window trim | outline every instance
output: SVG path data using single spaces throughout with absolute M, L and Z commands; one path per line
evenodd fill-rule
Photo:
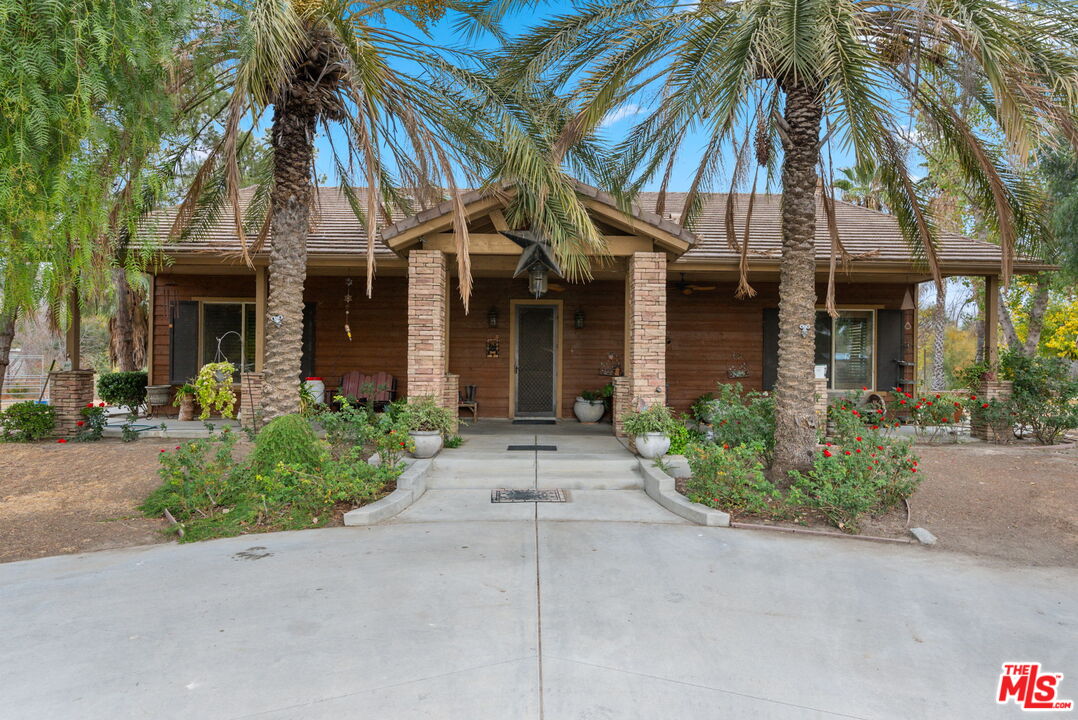
M 210 298 L 192 298 L 199 303 L 198 322 L 198 353 L 199 367 L 213 360 L 205 358 L 205 306 L 210 305 L 222 305 L 237 304 L 242 306 L 247 305 L 253 306 L 257 314 L 257 304 L 255 298 L 227 298 L 214 297 Z M 246 323 L 242 321 L 240 330 L 241 338 L 241 349 L 246 348 L 247 332 Z M 241 318 L 246 318 L 246 311 L 244 307 L 241 311 Z M 242 367 L 236 369 L 238 375 L 242 375 L 244 371 Z M 256 364 L 252 363 L 252 371 Z
M 883 308 L 877 305 L 858 306 L 848 305 L 838 305 L 837 309 L 840 315 L 844 312 L 871 312 L 872 324 L 872 356 L 870 364 L 871 381 L 867 385 L 872 392 L 879 392 L 876 386 L 878 379 L 877 374 L 878 356 L 878 310 Z M 834 374 L 835 342 L 837 335 L 834 325 L 836 318 L 828 316 L 832 325 L 830 343 L 830 360 L 831 372 L 828 381 L 828 390 L 837 390 L 834 386 Z M 826 307 L 817 305 L 816 312 L 826 312 Z M 841 390 L 848 391 L 851 389 L 847 388 Z

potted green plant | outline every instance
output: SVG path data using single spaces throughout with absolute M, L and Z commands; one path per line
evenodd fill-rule
M 194 385 L 190 383 L 186 383 L 176 388 L 173 401 L 173 405 L 179 408 L 178 420 L 183 421 L 189 421 L 194 420 L 195 410 L 195 402 L 196 390 Z
M 631 411 L 623 414 L 620 419 L 625 433 L 633 438 L 638 454 L 645 458 L 658 458 L 666 454 L 670 446 L 670 435 L 676 423 L 670 409 L 663 405 L 653 405 L 643 410 Z
M 450 410 L 439 405 L 433 396 L 421 396 L 410 400 L 402 409 L 403 419 L 414 444 L 413 456 L 420 459 L 433 457 L 441 449 L 444 439 L 452 430 L 453 416 Z
M 573 407 L 573 411 L 578 421 L 584 424 L 593 424 L 599 421 L 605 412 L 605 404 L 602 391 L 594 390 L 586 390 L 581 392 L 576 399 Z
M 212 412 L 216 412 L 225 418 L 233 418 L 236 397 L 233 387 L 232 379 L 235 372 L 235 366 L 229 362 L 215 362 L 204 364 L 194 382 L 195 395 L 201 408 L 200 419 L 204 420 L 208 418 Z

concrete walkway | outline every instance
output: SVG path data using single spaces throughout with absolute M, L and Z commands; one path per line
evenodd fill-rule
M 1006 567 L 932 550 L 691 526 L 656 506 L 639 489 L 593 490 L 610 482 L 597 467 L 559 483 L 577 482 L 571 503 L 491 505 L 488 487 L 467 487 L 449 452 L 439 460 L 435 487 L 401 516 L 381 526 L 250 536 L 183 546 L 165 545 L 0 565 L 0 718 L 458 718 L 463 720 L 733 718 L 1005 718 L 1023 714 L 994 702 L 1001 663 L 1033 660 L 1064 676 L 1060 697 L 1078 700 L 1078 571 Z M 553 482 L 560 469 L 535 456 L 514 462 L 536 483 Z M 465 447 L 477 452 L 484 443 L 477 432 Z M 572 449 L 572 438 L 557 438 L 559 448 Z M 491 470 L 489 482 L 507 476 Z

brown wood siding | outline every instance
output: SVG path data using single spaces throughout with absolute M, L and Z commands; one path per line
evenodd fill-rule
M 685 295 L 669 285 L 667 367 L 669 404 L 684 411 L 697 396 L 714 390 L 716 382 L 733 382 L 728 373 L 729 366 L 743 362 L 749 374 L 739 381 L 748 389 L 760 388 L 763 366 L 762 310 L 778 305 L 777 283 L 756 283 L 757 297 L 743 300 L 734 299 L 734 283 L 715 283 L 716 290 Z M 353 339 L 349 343 L 344 330 L 344 277 L 308 277 L 304 300 L 316 303 L 315 372 L 332 388 L 347 371 L 389 372 L 398 378 L 398 397 L 406 395 L 407 278 L 385 276 L 375 281 L 373 299 L 365 298 L 362 275 L 355 276 L 352 288 L 351 323 Z M 511 299 L 529 300 L 525 279 L 476 278 L 470 314 L 465 315 L 456 287 L 452 282 L 449 354 L 449 372 L 460 375 L 460 386 L 477 385 L 480 417 L 509 417 Z M 574 398 L 584 389 L 599 389 L 610 380 L 598 371 L 611 352 L 624 364 L 624 282 L 599 281 L 582 286 L 558 282 L 565 290 L 549 292 L 544 299 L 561 300 L 562 345 L 562 416 L 571 417 Z M 254 298 L 254 277 L 161 274 L 155 284 L 152 383 L 168 382 L 169 332 L 165 296 L 171 290 L 176 301 L 201 297 Z M 852 283 L 838 282 L 838 304 L 900 308 L 908 284 Z M 500 358 L 486 358 L 486 339 L 496 337 L 500 340 Z M 913 328 L 906 331 L 905 359 L 914 361 Z M 499 314 L 498 328 L 488 328 L 487 313 L 493 305 Z M 576 310 L 585 312 L 585 328 L 573 327 Z M 827 286 L 817 287 L 818 298 L 823 299 Z
M 224 298 L 253 299 L 255 294 L 254 273 L 249 277 L 232 275 L 228 276 L 163 274 L 157 276 L 154 284 L 155 296 L 152 338 L 153 346 L 153 367 L 149 384 L 164 384 L 168 382 L 170 355 L 169 350 L 170 336 L 168 308 L 166 297 L 178 301 L 200 298 Z
M 698 281 L 700 285 L 717 285 L 715 290 L 684 295 L 673 286 L 668 286 L 668 335 L 667 358 L 668 404 L 683 412 L 702 394 L 714 391 L 718 382 L 740 382 L 747 389 L 760 389 L 763 371 L 763 309 L 778 307 L 778 283 L 754 283 L 756 297 L 739 300 L 734 297 L 736 284 Z M 836 285 L 836 300 L 839 305 L 900 308 L 908 286 L 904 284 L 850 283 L 840 281 Z M 749 374 L 742 378 L 729 378 L 729 368 L 743 363 Z M 826 284 L 818 284 L 817 293 L 820 303 L 826 295 Z M 911 344 L 906 359 L 912 361 L 914 352 Z
M 509 396 L 512 374 L 510 365 L 511 321 L 510 300 L 530 300 L 525 279 L 478 278 L 475 282 L 470 313 L 466 316 L 454 282 L 452 286 L 451 317 L 449 327 L 449 372 L 459 374 L 459 386 L 476 385 L 480 417 L 510 417 Z M 562 346 L 560 356 L 562 364 L 561 416 L 571 417 L 574 399 L 582 390 L 602 388 L 611 378 L 599 374 L 600 364 L 605 363 L 609 353 L 615 353 L 623 363 L 624 283 L 620 281 L 599 281 L 584 285 L 573 285 L 557 281 L 565 290 L 548 292 L 544 300 L 561 300 Z M 500 357 L 491 359 L 486 356 L 486 340 L 496 337 L 500 340 Z M 576 330 L 573 320 L 578 309 L 585 313 L 585 328 Z M 498 311 L 498 328 L 488 327 L 488 314 L 492 306 Z
M 353 279 L 351 291 L 352 300 L 349 313 L 352 341 L 348 339 L 344 327 L 346 286 L 344 277 L 308 277 L 305 287 L 304 300 L 315 303 L 315 374 L 323 378 L 328 387 L 337 387 L 342 375 L 351 371 L 361 371 L 368 374 L 386 372 L 396 377 L 398 384 L 398 397 L 406 396 L 407 389 L 407 344 L 407 279 L 402 277 L 384 277 L 375 279 L 372 297 L 368 299 L 365 293 L 365 280 L 361 273 Z

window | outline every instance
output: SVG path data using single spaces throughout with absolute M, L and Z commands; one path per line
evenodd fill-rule
M 826 365 L 830 389 L 849 390 L 875 386 L 875 310 L 841 310 L 838 318 L 831 318 L 824 310 L 816 313 L 816 365 Z
M 227 361 L 233 363 L 239 372 L 253 371 L 255 364 L 255 304 L 251 302 L 203 302 L 201 318 L 201 364 L 218 361 Z

